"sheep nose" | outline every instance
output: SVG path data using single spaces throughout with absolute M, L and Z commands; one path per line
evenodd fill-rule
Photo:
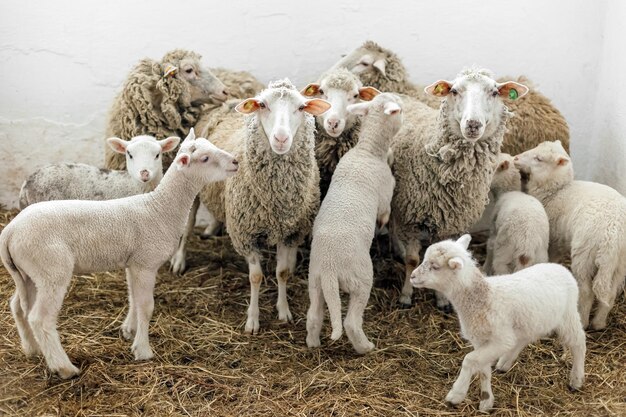
M 514 158 L 514 161 L 518 161 L 519 160 L 518 156 L 514 156 L 513 160 Z
M 140 171 L 140 176 L 142 180 L 143 181 L 145 182 L 149 180 L 150 176 L 150 172 L 149 171 L 145 169 Z
M 238 161 L 235 159 L 233 159 L 232 162 L 232 164 L 236 166 L 238 165 Z
M 475 131 L 479 130 L 482 126 L 482 123 L 476 120 L 469 120 L 467 123 L 467 128 L 471 130 Z
M 222 94 L 223 93 L 226 97 L 227 96 L 229 95 L 227 90 L 223 90 Z
M 340 122 L 339 119 L 330 119 L 327 121 L 328 127 L 332 129 L 336 129 L 338 126 Z
M 289 136 L 284 134 L 275 134 L 274 137 L 277 142 L 282 143 L 280 144 L 286 143 L 289 138 Z

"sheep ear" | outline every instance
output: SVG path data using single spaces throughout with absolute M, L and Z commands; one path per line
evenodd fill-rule
M 191 127 L 189 132 L 187 136 L 184 140 L 183 143 L 187 142 L 188 141 L 192 141 L 196 139 L 195 131 L 193 127 Z
M 452 88 L 453 83 L 445 80 L 440 80 L 428 86 L 424 90 L 424 92 L 430 95 L 437 97 L 443 97 L 447 96 Z
M 393 102 L 386 102 L 384 108 L 384 113 L 388 115 L 394 115 L 401 112 L 403 110 L 402 109 L 397 103 Z
M 367 86 L 359 89 L 359 95 L 360 99 L 366 101 L 370 101 L 382 92 L 377 89 L 373 87 Z
M 528 87 L 522 84 L 512 81 L 501 83 L 496 84 L 496 88 L 498 89 L 500 97 L 505 98 L 511 100 L 516 100 L 522 97 L 528 93 L 529 89 Z
M 384 58 L 378 60 L 373 63 L 373 67 L 380 71 L 381 74 L 386 77 L 386 61 Z
M 172 136 L 165 139 L 158 141 L 159 144 L 161 148 L 162 152 L 169 152 L 173 150 L 177 147 L 180 142 L 180 138 L 176 136 Z
M 178 70 L 179 69 L 175 66 L 171 64 L 167 64 L 165 67 L 163 74 L 163 77 L 174 76 L 175 76 Z
M 570 161 L 569 158 L 563 157 L 558 157 L 556 161 L 557 166 L 563 166 L 567 165 Z
M 467 250 L 469 246 L 469 244 L 471 240 L 471 235 L 469 234 L 465 234 L 461 236 L 456 242 L 457 243 Z
M 320 99 L 310 99 L 305 101 L 305 106 L 303 110 L 304 111 L 315 116 L 318 116 L 324 113 L 331 108 L 331 104 L 328 101 Z
M 173 163 L 176 167 L 178 170 L 182 170 L 183 168 L 188 167 L 191 161 L 191 156 L 187 153 L 181 153 L 176 156 L 176 157 Z
M 126 148 L 128 144 L 128 142 L 116 137 L 112 137 L 107 139 L 107 142 L 110 148 L 114 150 L 116 152 L 122 154 L 126 154 Z
M 310 83 L 312 84 L 308 84 L 305 88 L 301 90 L 301 94 L 306 97 L 314 97 L 320 94 L 319 89 L 320 91 L 320 84 L 314 83 Z
M 463 268 L 464 264 L 463 260 L 459 257 L 454 257 L 450 259 L 449 258 L 448 263 L 449 267 L 454 270 L 459 270 Z
M 260 108 L 260 104 L 257 100 L 253 98 L 249 98 L 238 104 L 235 108 L 236 111 L 243 114 L 248 114 L 252 113 L 256 111 Z
M 362 103 L 352 104 L 347 106 L 346 109 L 351 114 L 359 116 L 363 116 L 367 115 L 369 110 L 370 104 L 369 102 L 364 102 Z

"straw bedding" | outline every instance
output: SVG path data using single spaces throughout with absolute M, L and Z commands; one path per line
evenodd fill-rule
M 195 236 L 190 248 L 190 268 L 182 278 L 171 275 L 165 267 L 160 271 L 155 296 L 155 311 L 149 332 L 156 358 L 149 362 L 133 362 L 129 343 L 122 338 L 119 329 L 125 314 L 126 290 L 122 271 L 74 277 L 59 319 L 59 333 L 71 360 L 81 368 L 81 376 L 67 382 L 49 374 L 41 358 L 25 359 L 8 305 L 15 286 L 5 269 L 0 266 L 0 326 L 0 415 L 124 416 L 129 415 L 174 416 L 287 416 L 379 416 L 478 415 L 479 387 L 475 381 L 466 400 L 456 410 L 445 407 L 443 400 L 460 368 L 462 358 L 471 348 L 459 337 L 457 318 L 437 311 L 430 293 L 418 291 L 413 308 L 401 310 L 395 304 L 404 267 L 390 258 L 388 242 L 383 238 L 374 243 L 376 283 L 365 316 L 365 331 L 378 349 L 363 357 L 356 355 L 345 337 L 330 345 L 328 320 L 322 334 L 322 349 L 307 349 L 305 319 L 308 300 L 306 277 L 308 254 L 301 250 L 295 280 L 289 284 L 289 301 L 296 322 L 284 325 L 275 318 L 276 287 L 273 277 L 274 253 L 265 253 L 266 279 L 260 297 L 262 332 L 257 337 L 243 334 L 249 291 L 246 262 L 234 253 L 228 237 L 217 237 L 203 242 Z M 588 354 L 585 385 L 580 393 L 570 393 L 566 386 L 571 359 L 549 338 L 525 348 L 514 368 L 506 374 L 494 374 L 495 415 L 626 415 L 626 304 L 620 296 L 606 331 L 588 334 Z M 15 211 L 0 211 L 0 229 L 15 215 Z M 479 258 L 485 256 L 483 246 L 474 246 Z

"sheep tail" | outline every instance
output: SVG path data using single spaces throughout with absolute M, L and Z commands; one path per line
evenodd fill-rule
M 0 234 L 0 257 L 5 267 L 14 280 L 16 288 L 16 296 L 19 300 L 22 311 L 29 312 L 28 299 L 28 294 L 26 288 L 26 277 L 24 277 L 15 264 L 11 256 L 8 246 L 11 235 L 5 229 L 4 233 Z
M 338 280 L 336 274 L 332 274 L 320 277 L 322 291 L 329 311 L 332 329 L 331 340 L 337 340 L 341 338 L 343 329 L 342 326 L 341 299 L 340 297 Z

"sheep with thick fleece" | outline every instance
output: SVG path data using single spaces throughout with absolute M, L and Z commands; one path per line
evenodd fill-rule
M 312 223 L 319 207 L 319 172 L 315 158 L 314 116 L 318 116 L 330 108 L 330 103 L 320 99 L 309 99 L 302 96 L 288 79 L 269 83 L 268 87 L 253 98 L 249 98 L 235 107 L 236 111 L 247 115 L 246 119 L 237 121 L 226 106 L 221 111 L 224 118 L 223 122 L 215 122 L 208 139 L 228 150 L 238 154 L 240 165 L 239 174 L 222 184 L 215 184 L 205 187 L 201 194 L 201 199 L 218 221 L 225 222 L 227 231 L 237 252 L 248 260 L 251 295 L 245 329 L 246 333 L 257 333 L 260 327 L 258 302 L 260 286 L 264 276 L 261 266 L 261 249 L 265 246 L 277 246 L 277 259 L 276 276 L 278 283 L 278 299 L 277 306 L 279 319 L 285 322 L 292 319 L 286 295 L 286 283 L 295 268 L 297 249 L 311 231 Z
M 524 347 L 538 339 L 556 332 L 564 346 L 571 350 L 573 364 L 568 382 L 571 389 L 580 389 L 584 380 L 584 365 L 586 349 L 585 334 L 577 311 L 578 289 L 575 279 L 567 269 L 557 264 L 538 264 L 510 275 L 484 278 L 467 249 L 470 241 L 470 235 L 463 235 L 457 241 L 449 240 L 432 245 L 427 249 L 423 263 L 412 273 L 411 282 L 416 288 L 428 288 L 443 292 L 452 303 L 459 319 L 462 336 L 472 344 L 474 350 L 465 356 L 459 375 L 445 400 L 452 405 L 458 404 L 466 397 L 472 378 L 477 372 L 480 376 L 481 392 L 480 411 L 486 411 L 492 408 L 494 401 L 491 385 L 491 365 L 497 361 L 496 369 L 505 372 L 509 370 Z
M 173 253 L 186 224 L 189 210 L 202 185 L 211 181 L 221 181 L 237 171 L 236 160 L 229 154 L 217 148 L 205 139 L 194 140 L 193 129 L 180 148 L 172 166 L 153 192 L 113 200 L 101 201 L 67 200 L 43 202 L 31 205 L 18 214 L 0 233 L 0 256 L 5 267 L 15 281 L 16 291 L 10 304 L 24 351 L 27 355 L 42 353 L 50 370 L 67 379 L 80 372 L 70 361 L 60 342 L 56 327 L 57 317 L 73 274 L 78 274 L 126 268 L 126 275 L 129 291 L 129 311 L 122 327 L 123 336 L 129 339 L 134 335 L 132 350 L 137 361 L 154 357 L 148 338 L 148 328 L 154 307 L 153 292 L 157 270 Z
M 559 141 L 544 143 L 515 157 L 515 164 L 522 174 L 524 188 L 527 193 L 537 198 L 544 206 L 550 222 L 550 241 L 549 254 L 551 260 L 559 260 L 564 255 L 571 255 L 571 269 L 579 284 L 580 290 L 579 310 L 584 327 L 588 326 L 595 297 L 598 303 L 591 325 L 592 329 L 602 329 L 606 327 L 608 315 L 623 284 L 626 273 L 626 198 L 615 190 L 605 185 L 584 181 L 575 181 L 572 163 L 567 153 Z
M 331 185 L 314 222 L 310 255 L 309 276 L 309 287 L 310 305 L 307 316 L 307 345 L 314 348 L 320 345 L 319 337 L 324 317 L 324 301 L 328 305 L 333 329 L 331 339 L 338 340 L 342 334 L 342 321 L 340 289 L 350 294 L 349 308 L 344 323 L 347 335 L 355 350 L 361 354 L 371 351 L 374 347 L 365 334 L 362 327 L 364 311 L 368 301 L 373 282 L 373 267 L 369 252 L 377 222 L 380 227 L 388 222 L 390 211 L 390 205 L 395 181 L 387 162 L 387 153 L 392 140 L 402 125 L 401 101 L 396 95 L 385 93 L 375 97 L 372 101 L 348 106 L 349 112 L 363 116 L 362 131 L 358 142 L 339 162 L 333 175 Z
M 316 142 L 315 149 L 318 166 L 320 170 L 320 186 L 322 198 L 326 195 L 332 176 L 337 164 L 344 154 L 354 147 L 358 140 L 360 129 L 360 121 L 358 117 L 347 111 L 347 107 L 362 100 L 369 101 L 380 92 L 372 87 L 365 87 L 357 77 L 345 68 L 338 68 L 324 73 L 318 82 L 309 84 L 301 91 L 304 96 L 322 98 L 328 101 L 331 105 L 331 110 L 316 118 Z
M 107 141 L 110 147 L 126 157 L 126 170 L 110 170 L 84 164 L 56 164 L 44 166 L 31 175 L 23 184 L 20 193 L 20 209 L 41 201 L 60 200 L 109 200 L 144 193 L 154 190 L 163 177 L 162 154 L 172 151 L 179 145 L 180 137 L 171 137 L 158 141 L 152 136 L 145 135 L 135 137 L 128 141 L 124 141 L 118 138 L 109 138 Z
M 491 184 L 491 193 L 494 197 L 496 202 L 491 219 L 490 234 L 487 244 L 487 254 L 484 266 L 485 273 L 489 275 L 503 275 L 515 272 L 535 264 L 548 262 L 549 228 L 549 221 L 543 205 L 536 198 L 521 191 L 521 178 L 519 170 L 514 166 L 513 156 L 503 153 L 498 156 L 498 165 Z
M 405 260 L 406 270 L 405 280 L 400 300 L 402 304 L 411 304 L 412 288 L 409 281 L 411 273 L 418 263 L 422 244 L 456 235 L 465 231 L 478 220 L 486 204 L 491 183 L 507 122 L 510 116 L 503 100 L 510 100 L 510 91 L 515 90 L 517 96 L 523 96 L 527 91 L 526 87 L 515 82 L 496 83 L 489 71 L 473 68 L 464 70 L 452 81 L 439 80 L 425 90 L 434 96 L 445 97 L 439 112 L 415 100 L 405 102 L 403 127 L 393 141 L 392 148 L 394 159 L 392 170 L 396 179 L 396 187 L 392 201 L 391 230 L 398 250 Z M 443 297 L 437 296 L 437 303 L 440 308 L 448 308 L 449 304 Z
M 515 101 L 507 103 L 507 107 L 514 115 L 508 123 L 508 130 L 504 136 L 502 150 L 512 155 L 522 152 L 533 147 L 546 140 L 561 140 L 565 147 L 569 147 L 569 127 L 564 117 L 548 98 L 541 94 L 526 77 L 521 76 L 514 80 L 531 88 L 526 96 Z M 423 87 L 413 84 L 409 79 L 407 71 L 399 57 L 391 51 L 371 41 L 366 41 L 363 45 L 357 48 L 338 61 L 333 68 L 346 68 L 358 75 L 364 85 L 369 85 L 383 91 L 402 93 L 415 98 L 435 109 L 439 109 L 441 103 L 440 99 L 424 93 Z M 511 78 L 503 77 L 497 81 L 504 82 Z

